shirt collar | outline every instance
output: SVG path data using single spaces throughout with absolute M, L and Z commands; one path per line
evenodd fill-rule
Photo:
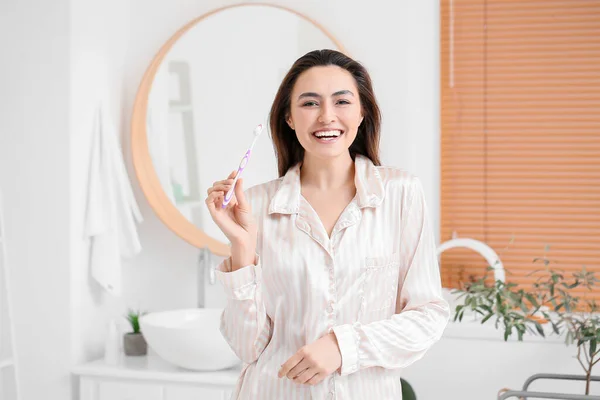
M 357 154 L 355 158 L 355 184 L 357 192 L 357 203 L 360 208 L 367 207 L 376 207 L 380 205 L 383 200 L 384 194 L 384 189 L 383 182 L 378 169 L 368 157 Z M 276 213 L 289 214 L 298 213 L 299 209 L 301 189 L 300 176 L 300 162 L 287 171 L 269 205 L 269 214 Z

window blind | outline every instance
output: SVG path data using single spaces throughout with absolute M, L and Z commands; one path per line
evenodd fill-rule
M 442 0 L 441 8 L 441 241 L 449 240 L 454 235 L 482 240 L 496 250 L 508 271 L 507 280 L 527 286 L 537 278 L 528 274 L 544 265 L 532 263 L 535 257 L 548 257 L 551 267 L 564 270 L 568 275 L 584 266 L 600 275 L 600 0 L 549 1 L 545 0 L 516 1 L 512 0 Z M 442 279 L 444 287 L 453 287 L 483 273 L 486 263 L 481 257 L 466 250 L 451 250 L 442 255 Z M 587 295 L 600 301 L 600 292 Z

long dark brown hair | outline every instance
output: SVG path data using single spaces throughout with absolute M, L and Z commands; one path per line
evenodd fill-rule
M 298 59 L 293 65 L 282 81 L 271 108 L 269 123 L 278 164 L 278 172 L 280 177 L 286 174 L 289 168 L 302 161 L 304 157 L 304 150 L 297 138 L 295 133 L 289 126 L 286 121 L 291 111 L 291 96 L 294 85 L 301 74 L 312 67 L 334 65 L 342 68 L 349 72 L 354 78 L 358 89 L 362 112 L 364 118 L 358 129 L 357 136 L 349 149 L 352 160 L 358 154 L 368 157 L 375 165 L 380 165 L 379 148 L 381 114 L 373 91 L 371 79 L 365 67 L 358 62 L 338 51 L 327 49 L 311 51 Z

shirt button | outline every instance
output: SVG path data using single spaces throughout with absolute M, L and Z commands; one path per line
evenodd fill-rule
M 332 302 L 331 301 L 327 308 L 327 310 L 329 313 L 333 313 L 334 309 L 334 303 Z

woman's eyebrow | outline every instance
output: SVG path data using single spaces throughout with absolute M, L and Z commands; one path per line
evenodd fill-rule
M 319 94 L 314 92 L 307 92 L 300 94 L 298 98 L 299 100 L 303 98 L 308 97 L 322 98 L 323 97 Z M 332 94 L 333 98 L 335 96 L 346 95 L 350 95 L 354 96 L 354 94 L 349 90 L 341 90 Z

